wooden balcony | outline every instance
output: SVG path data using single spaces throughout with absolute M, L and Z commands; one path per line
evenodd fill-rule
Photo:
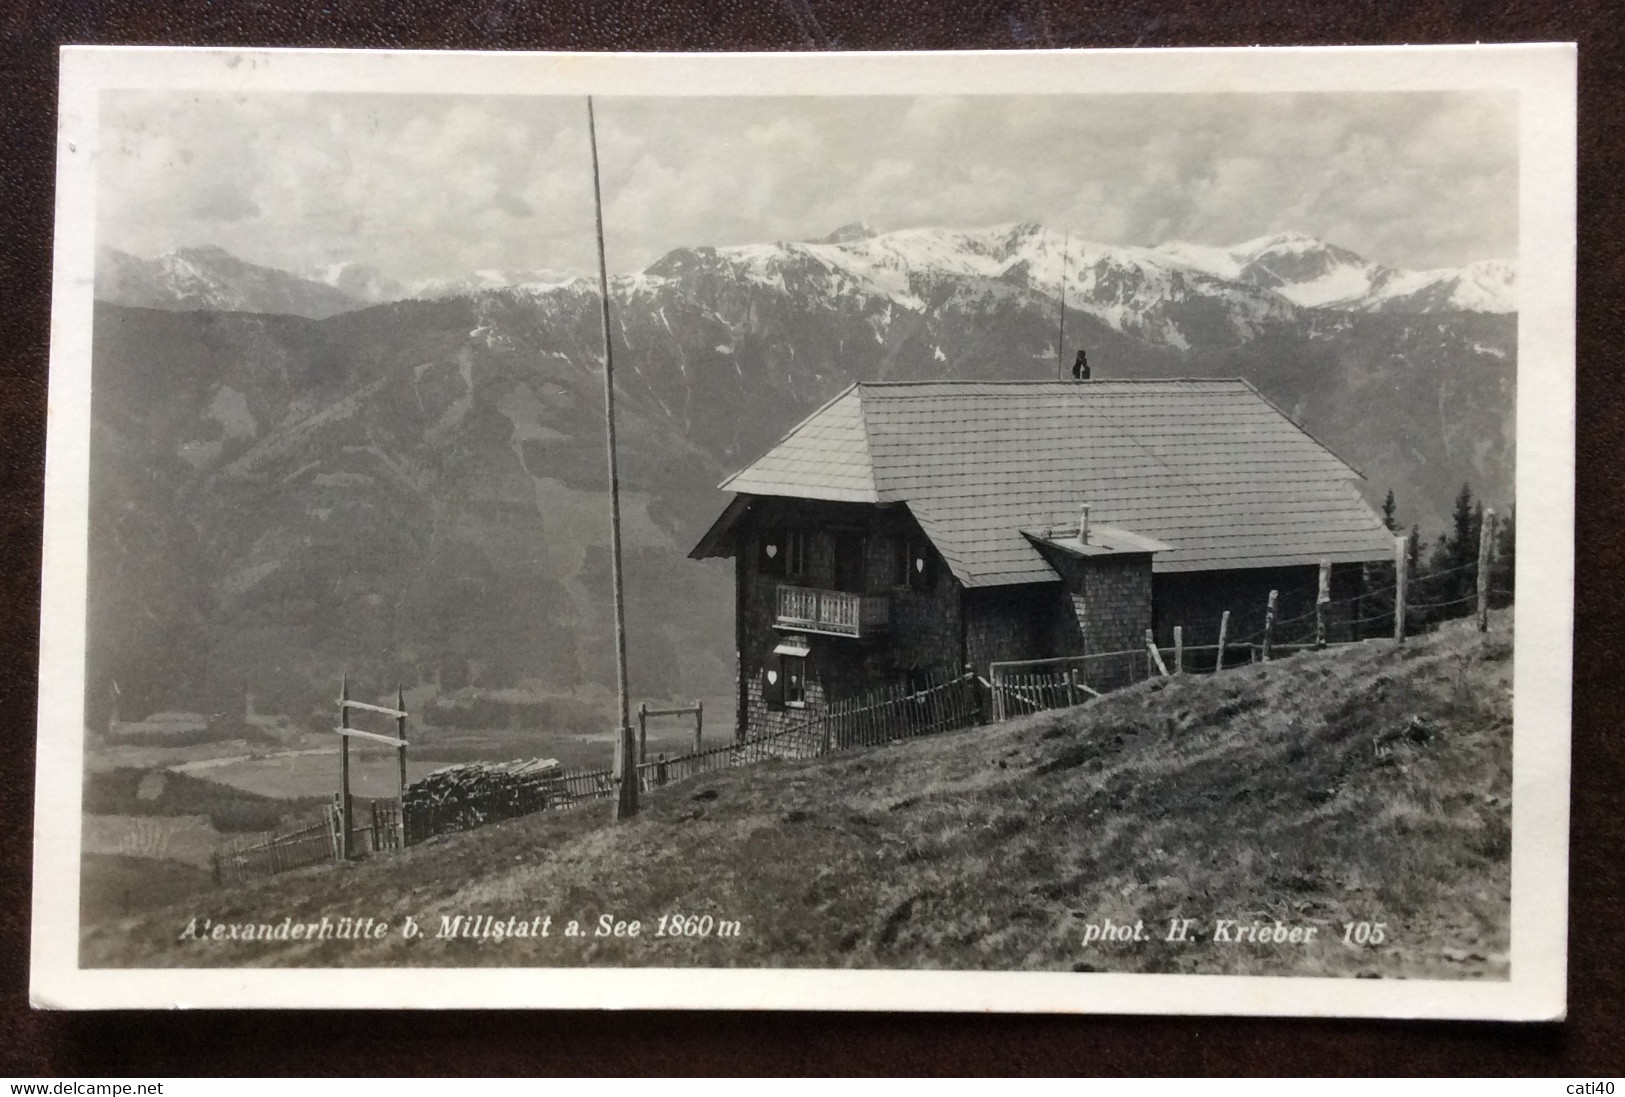
M 885 595 L 863 595 L 822 589 L 780 585 L 777 589 L 776 627 L 827 635 L 864 638 L 886 630 L 889 623 L 889 602 Z

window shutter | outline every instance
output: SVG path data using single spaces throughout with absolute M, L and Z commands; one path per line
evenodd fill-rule
M 922 591 L 930 590 L 934 584 L 936 563 L 935 554 L 927 543 L 922 540 L 910 541 L 908 561 L 909 575 L 909 584 L 912 589 Z
M 783 577 L 786 573 L 786 563 L 787 547 L 784 528 L 780 527 L 769 527 L 762 530 L 759 549 L 759 571 L 766 576 Z
M 785 688 L 781 662 L 778 656 L 772 656 L 764 666 L 762 676 L 762 696 L 769 709 L 784 709 Z

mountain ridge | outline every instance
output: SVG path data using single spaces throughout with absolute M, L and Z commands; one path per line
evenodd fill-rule
M 1515 268 L 1506 260 L 1482 260 L 1460 267 L 1408 271 L 1371 262 L 1354 252 L 1301 233 L 1280 233 L 1253 239 L 1226 249 L 1173 241 L 1154 249 L 1209 273 L 1275 290 L 1301 307 L 1345 311 L 1391 311 L 1419 313 L 1446 311 L 1516 313 Z
M 343 311 L 327 317 L 98 305 L 93 346 L 91 655 L 86 688 L 93 720 L 103 718 L 116 680 L 127 716 L 145 711 L 236 709 L 246 691 L 293 714 L 326 704 L 335 665 L 362 679 L 457 690 L 533 688 L 607 700 L 612 680 L 599 299 L 595 281 L 575 279 Z M 612 323 L 627 539 L 627 595 L 634 690 L 644 697 L 726 697 L 731 688 L 730 572 L 685 557 L 726 501 L 715 486 L 846 385 L 859 380 L 1054 378 L 1082 346 L 1101 377 L 1242 376 L 1303 427 L 1371 478 L 1361 487 L 1374 504 L 1394 489 L 1402 523 L 1441 529 L 1462 481 L 1498 508 L 1511 499 L 1517 319 L 1506 313 L 1304 309 L 1270 289 L 1231 283 L 1135 253 L 1107 253 L 1026 224 L 956 236 L 857 233 L 847 243 L 677 249 L 641 272 L 612 279 Z M 1067 244 L 1066 348 L 1058 348 L 1058 286 Z
M 95 296 L 98 301 L 174 311 L 225 311 L 298 315 L 317 320 L 365 306 L 365 302 L 341 288 L 274 268 L 250 263 L 215 245 L 177 249 L 150 260 L 107 247 L 98 252 L 95 276 Z
M 976 229 L 910 228 L 882 233 L 860 221 L 813 240 L 673 249 L 642 270 L 615 276 L 620 285 L 669 273 L 687 256 L 702 255 L 730 265 L 745 276 L 772 279 L 775 270 L 809 257 L 844 277 L 909 306 L 919 302 L 911 287 L 962 277 L 1003 278 L 1059 299 L 1064 268 L 1068 299 L 1119 325 L 1126 323 L 1145 337 L 1185 349 L 1189 338 L 1158 312 L 1156 300 L 1188 294 L 1204 298 L 1229 297 L 1242 327 L 1272 314 L 1276 297 L 1295 307 L 1351 311 L 1510 313 L 1516 311 L 1514 268 L 1505 260 L 1480 261 L 1455 268 L 1418 271 L 1387 267 L 1304 233 L 1275 233 L 1225 248 L 1173 240 L 1153 247 L 1102 244 L 1055 232 L 1031 221 Z M 582 276 L 555 269 L 486 269 L 405 284 L 361 263 L 335 263 L 302 274 L 246 262 L 215 246 L 178 249 L 149 260 L 104 248 L 98 260 L 97 299 L 115 304 L 175 309 L 283 312 L 315 318 L 399 300 L 428 300 L 506 290 L 542 291 L 565 286 Z M 1123 300 L 1125 290 L 1141 299 Z

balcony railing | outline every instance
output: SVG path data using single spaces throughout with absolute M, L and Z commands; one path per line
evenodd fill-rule
M 829 635 L 863 638 L 886 629 L 889 622 L 889 604 L 885 595 L 865 595 L 829 590 L 782 585 L 777 588 L 777 610 L 775 624 L 779 627 Z

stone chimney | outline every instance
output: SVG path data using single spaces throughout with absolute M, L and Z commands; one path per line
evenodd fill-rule
M 1080 507 L 1079 530 L 1078 537 L 1081 544 L 1087 545 L 1089 541 L 1090 509 L 1090 504 L 1084 503 Z
M 1091 372 L 1087 361 L 1086 350 L 1080 348 L 1077 352 L 1073 369 L 1073 376 L 1075 381 L 1086 381 L 1091 379 Z

